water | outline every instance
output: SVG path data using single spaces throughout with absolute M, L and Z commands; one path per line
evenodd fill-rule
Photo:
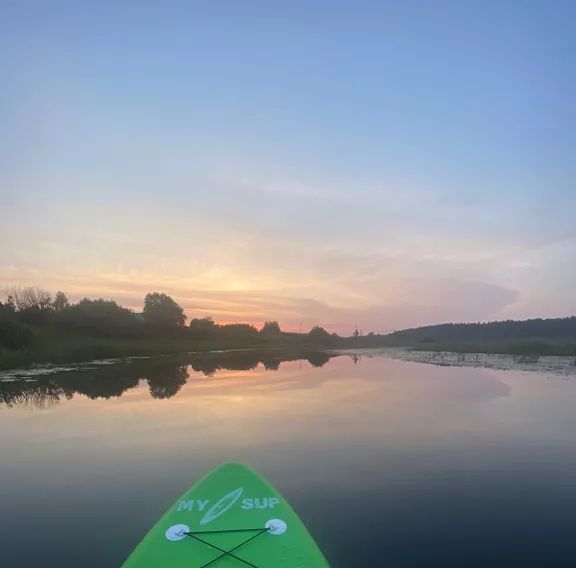
M 93 365 L 26 379 L 0 375 L 0 523 L 1 565 L 7 567 L 118 566 L 149 527 L 187 486 L 208 470 L 227 460 L 241 460 L 257 468 L 285 494 L 308 526 L 334 567 L 386 566 L 399 567 L 573 566 L 576 555 L 576 381 L 564 376 L 514 370 L 437 366 L 388 358 L 380 355 L 356 357 L 307 354 L 308 360 L 281 361 L 279 357 L 239 353 L 203 358 L 137 360 L 127 364 Z

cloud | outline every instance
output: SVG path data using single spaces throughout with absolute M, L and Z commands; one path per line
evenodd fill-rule
M 169 189 L 162 197 L 143 192 L 142 200 L 112 209 L 95 187 L 91 198 L 64 204 L 56 193 L 44 198 L 41 208 L 30 209 L 26 215 L 8 218 L 0 228 L 0 287 L 31 284 L 65 291 L 73 298 L 104 295 L 140 310 L 145 293 L 164 290 L 180 302 L 191 316 L 211 315 L 221 321 L 278 319 L 284 327 L 295 329 L 321 324 L 334 331 L 349 333 L 357 324 L 361 329 L 380 331 L 446 321 L 469 321 L 552 314 L 563 315 L 576 309 L 569 285 L 576 278 L 574 237 L 562 230 L 550 237 L 540 234 L 521 245 L 522 234 L 512 239 L 500 238 L 507 212 L 497 212 L 495 232 L 480 230 L 497 206 L 457 217 L 470 204 L 439 200 L 439 195 L 409 188 L 397 198 L 389 186 L 360 185 L 346 192 L 346 184 L 268 181 L 246 180 L 225 191 L 222 179 L 207 198 L 197 192 L 178 194 Z M 458 233 L 459 225 L 472 227 Z M 178 212 L 172 200 L 178 196 Z
M 404 281 L 400 278 L 396 285 L 405 284 L 401 294 L 376 296 L 373 291 L 379 286 L 384 287 L 386 282 L 369 280 L 369 288 L 363 292 L 360 279 L 357 290 L 353 290 L 352 276 L 357 276 L 355 270 L 361 265 L 369 274 L 372 269 L 371 263 L 364 259 L 356 265 L 349 259 L 348 270 L 341 274 L 342 280 L 338 281 L 336 274 L 323 295 L 321 285 L 303 287 L 289 286 L 284 289 L 268 290 L 213 290 L 188 287 L 184 281 L 156 274 L 100 274 L 97 279 L 80 275 L 40 274 L 34 271 L 22 273 L 12 270 L 12 280 L 3 282 L 7 285 L 38 283 L 53 290 L 64 289 L 74 300 L 84 296 L 102 296 L 114 299 L 137 310 L 141 310 L 144 294 L 157 290 L 169 293 L 183 306 L 189 317 L 213 316 L 219 322 L 246 321 L 259 325 L 266 320 L 277 319 L 286 330 L 308 329 L 315 325 L 323 325 L 332 332 L 350 334 L 357 325 L 365 331 L 385 332 L 400 328 L 449 321 L 472 321 L 496 318 L 501 311 L 517 300 L 518 292 L 497 285 L 478 282 L 467 282 L 450 279 L 431 280 L 426 278 Z M 326 265 L 317 268 L 324 273 L 335 259 L 328 259 Z M 315 292 L 316 297 L 306 295 Z M 322 296 L 333 299 L 321 300 Z

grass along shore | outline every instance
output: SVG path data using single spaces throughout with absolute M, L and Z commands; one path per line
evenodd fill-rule
M 321 345 L 307 341 L 306 335 L 288 334 L 273 339 L 269 338 L 244 339 L 215 337 L 211 338 L 166 337 L 139 338 L 129 339 L 88 337 L 63 334 L 46 335 L 29 347 L 13 350 L 0 348 L 0 370 L 31 367 L 46 364 L 67 364 L 85 362 L 98 359 L 118 358 L 136 356 L 171 355 L 195 351 L 200 352 L 234 349 L 329 349 L 380 348 L 388 346 L 364 345 L 362 341 L 353 341 L 349 338 L 343 338 L 335 344 Z M 457 342 L 394 346 L 411 351 L 496 354 L 520 356 L 576 356 L 576 344 L 567 342 L 536 341 L 508 342 L 472 343 Z
M 234 349 L 322 349 L 321 346 L 287 336 L 271 341 L 264 338 L 251 341 L 231 338 L 209 338 L 163 337 L 126 339 L 114 338 L 99 338 L 68 335 L 44 336 L 30 346 L 14 350 L 0 348 L 0 370 L 24 368 L 47 364 L 67 364 L 85 362 L 99 359 L 118 358 L 136 356 L 174 355 L 189 352 L 203 352 Z
M 461 342 L 438 343 L 423 344 L 415 346 L 408 346 L 405 348 L 414 351 L 452 352 L 457 353 L 475 353 L 490 354 L 538 356 L 576 356 L 576 343 L 557 341 L 535 340 L 528 341 L 498 342 L 474 343 Z

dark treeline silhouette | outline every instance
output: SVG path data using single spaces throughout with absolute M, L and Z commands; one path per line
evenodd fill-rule
M 247 323 L 216 324 L 210 317 L 192 318 L 187 327 L 183 308 L 165 293 L 153 292 L 145 296 L 141 314 L 110 300 L 84 298 L 73 304 L 61 290 L 54 296 L 38 287 L 13 288 L 0 303 L 0 368 L 11 368 L 46 362 L 63 363 L 133 355 L 146 355 L 235 348 L 298 347 L 324 348 L 337 346 L 339 337 L 317 326 L 306 334 L 287 333 L 282 331 L 277 321 L 266 321 L 261 330 Z
M 333 356 L 326 353 L 305 350 L 301 351 L 262 352 L 244 351 L 222 353 L 188 354 L 175 357 L 167 357 L 144 359 L 136 359 L 124 364 L 106 365 L 38 376 L 32 380 L 0 381 L 0 405 L 13 406 L 49 407 L 65 399 L 71 399 L 76 393 L 92 399 L 121 397 L 126 391 L 134 388 L 144 381 L 148 384 L 150 396 L 157 399 L 167 399 L 176 395 L 190 377 L 190 368 L 195 372 L 211 377 L 220 370 L 252 370 L 262 364 L 267 370 L 277 370 L 282 362 L 301 360 L 306 360 L 314 367 L 322 367 Z
M 565 318 L 543 319 L 533 319 L 522 321 L 506 321 L 483 323 L 442 324 L 398 331 L 386 336 L 387 342 L 400 344 L 415 343 L 452 342 L 473 342 L 496 341 L 529 340 L 534 339 L 576 341 L 576 317 L 567 317 Z
M 355 348 L 388 347 L 404 347 L 435 350 L 527 354 L 576 355 L 576 317 L 536 319 L 520 321 L 506 321 L 482 323 L 452 323 L 427 326 L 397 331 L 387 335 L 369 334 L 365 336 L 355 336 L 341 339 L 340 345 Z
M 49 293 L 38 288 L 28 287 L 13 289 L 4 302 L 0 302 L 0 347 L 15 348 L 25 346 L 34 341 L 35 335 L 49 328 L 55 330 L 84 335 L 127 338 L 144 336 L 160 332 L 164 333 L 184 328 L 185 316 L 181 307 L 171 298 L 164 294 L 152 293 L 145 296 L 143 312 L 139 315 L 130 309 L 121 306 L 112 300 L 84 298 L 72 305 L 63 292 L 59 291 L 53 299 Z
M 218 324 L 208 317 L 191 319 L 188 326 L 183 309 L 168 295 L 156 292 L 145 295 L 142 313 L 137 313 L 110 300 L 85 298 L 72 304 L 61 290 L 54 297 L 38 287 L 14 288 L 0 304 L 0 368 L 11 368 L 39 362 L 65 363 L 99 358 L 244 348 L 258 349 L 283 347 L 320 349 L 394 347 L 423 349 L 576 355 L 576 317 L 464 324 L 443 324 L 404 330 L 385 335 L 371 333 L 364 335 L 355 330 L 351 337 L 340 337 L 317 325 L 307 333 L 292 333 L 282 331 L 277 321 L 266 321 L 260 330 L 247 323 Z M 273 369 L 274 360 L 269 363 Z
M 146 294 L 142 313 L 137 313 L 111 300 L 85 298 L 76 303 L 71 303 L 63 292 L 58 291 L 54 298 L 47 292 L 37 287 L 14 288 L 0 305 L 0 348 L 16 349 L 30 345 L 41 332 L 48 329 L 93 337 L 122 338 L 141 338 L 161 336 L 188 338 L 218 338 L 240 341 L 249 340 L 253 343 L 266 343 L 273 339 L 300 335 L 283 333 L 277 321 L 266 321 L 261 330 L 247 323 L 217 324 L 210 318 L 194 318 L 185 326 L 186 316 L 182 308 L 168 295 L 156 292 Z M 305 336 L 313 343 L 330 343 L 337 337 L 316 326 Z

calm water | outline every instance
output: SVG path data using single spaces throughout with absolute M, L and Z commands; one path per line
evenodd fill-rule
M 36 382 L 0 381 L 0 566 L 117 567 L 152 523 L 197 477 L 224 461 L 241 460 L 257 468 L 282 491 L 302 517 L 334 567 L 575 566 L 576 549 L 576 380 L 528 372 L 443 367 L 365 355 L 358 360 L 346 355 L 333 358 L 311 353 L 306 360 L 280 361 L 247 353 L 202 360 L 151 360 L 37 377 Z

